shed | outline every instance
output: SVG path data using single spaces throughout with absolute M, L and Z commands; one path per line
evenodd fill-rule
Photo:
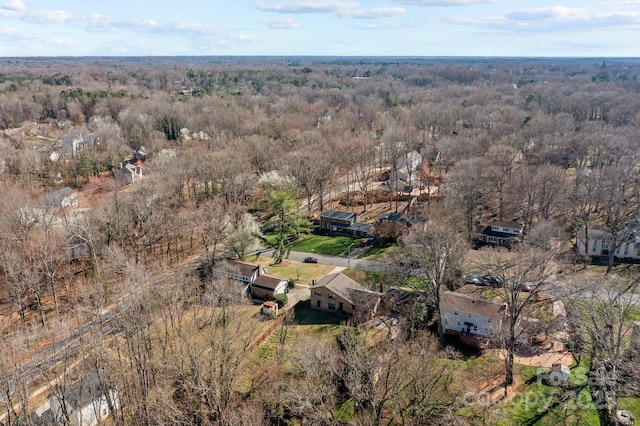
M 554 363 L 552 367 L 551 371 L 547 374 L 546 379 L 547 384 L 554 387 L 561 386 L 568 384 L 569 379 L 570 375 L 570 370 L 568 366 L 558 363 Z
M 277 303 L 273 301 L 265 301 L 263 305 L 261 310 L 262 314 L 268 314 L 273 311 L 277 311 Z

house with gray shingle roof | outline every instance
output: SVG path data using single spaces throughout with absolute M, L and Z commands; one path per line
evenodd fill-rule
M 486 299 L 474 294 L 465 294 L 457 292 L 445 291 L 442 295 L 440 301 L 440 319 L 445 333 L 452 334 L 464 333 L 487 337 L 495 337 L 499 334 L 503 322 L 506 317 L 506 304 Z
M 367 289 L 352 279 L 341 273 L 333 273 L 325 276 L 316 282 L 314 282 L 310 288 L 311 292 L 311 307 L 315 309 L 331 312 L 362 316 L 372 316 L 377 310 L 381 294 Z
M 320 229 L 323 230 L 330 232 L 329 233 L 353 235 L 359 237 L 366 237 L 374 225 L 356 221 L 356 213 L 336 210 L 325 210 L 320 213 Z
M 512 247 L 520 241 L 523 233 L 523 225 L 515 221 L 501 221 L 497 220 L 488 225 L 484 226 L 484 225 L 479 226 L 477 230 L 476 241 L 481 244 L 508 247 Z

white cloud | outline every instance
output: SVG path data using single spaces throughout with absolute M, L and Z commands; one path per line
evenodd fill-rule
M 5 10 L 16 11 L 24 11 L 26 8 L 24 4 L 21 0 L 9 0 L 8 2 L 1 4 L 1 8 Z
M 478 4 L 497 3 L 501 3 L 510 2 L 513 0 L 394 0 L 398 3 L 414 6 L 423 6 L 427 7 L 442 6 L 462 6 Z
M 298 14 L 323 13 L 334 14 L 343 18 L 370 19 L 378 19 L 396 16 L 405 13 L 405 9 L 400 7 L 388 8 L 362 8 L 360 2 L 355 2 L 331 0 L 304 0 L 295 2 L 280 2 L 272 3 L 261 1 L 254 3 L 254 7 L 262 11 L 269 12 Z
M 453 19 L 454 23 L 476 26 L 490 32 L 547 33 L 581 32 L 586 31 L 590 32 L 602 29 L 618 29 L 623 28 L 636 29 L 640 28 L 640 12 L 603 12 L 580 8 L 557 7 L 553 7 L 522 10 L 507 14 L 502 17 L 465 18 L 459 17 Z
M 633 7 L 640 6 L 640 0 L 621 0 L 617 1 L 610 1 L 599 3 L 598 6 L 603 7 Z
M 282 17 L 284 18 L 264 19 L 259 21 L 264 24 L 268 27 L 272 29 L 296 29 L 300 28 L 300 24 L 289 17 Z
M 54 22 L 60 22 L 69 21 L 73 19 L 73 15 L 67 12 L 60 10 L 54 10 L 50 11 L 37 11 L 25 13 L 21 14 L 21 19 L 26 21 L 39 23 Z
M 290 2 L 284 2 L 270 3 L 263 1 L 255 2 L 254 6 L 260 10 L 281 13 L 292 13 L 296 14 L 305 13 L 337 13 L 352 8 L 358 7 L 360 3 L 354 2 L 350 2 L 331 0 L 304 0 L 306 1 Z
M 341 16 L 345 17 L 363 19 L 377 19 L 390 17 L 399 15 L 404 14 L 406 10 L 403 8 L 373 8 L 371 9 L 362 9 L 350 10 L 340 13 Z
M 570 8 L 562 6 L 553 7 L 543 8 L 523 10 L 507 14 L 506 17 L 514 20 L 527 21 L 558 19 L 572 19 L 589 18 L 589 13 L 586 9 Z

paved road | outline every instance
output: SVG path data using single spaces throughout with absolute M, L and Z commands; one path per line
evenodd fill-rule
M 604 289 L 596 290 L 577 287 L 566 283 L 558 282 L 546 284 L 541 290 L 541 292 L 550 294 L 555 298 L 559 300 L 569 300 L 573 299 L 590 300 L 604 302 L 613 301 L 617 294 L 618 293 Z M 640 294 L 632 293 L 625 293 L 620 296 L 620 303 L 640 307 Z
M 318 258 L 320 264 L 352 268 L 370 271 L 380 271 L 384 269 L 385 263 L 376 261 L 366 260 L 349 257 L 341 257 L 322 255 L 311 253 L 292 251 L 291 250 L 285 258 L 297 261 L 303 261 L 305 258 L 310 257 Z M 266 256 L 273 256 L 273 250 L 261 248 L 254 253 Z M 352 256 L 356 254 L 354 249 Z

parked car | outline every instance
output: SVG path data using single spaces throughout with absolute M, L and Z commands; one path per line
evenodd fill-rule
M 306 263 L 318 263 L 319 261 L 319 259 L 314 257 L 306 257 L 303 262 Z
M 493 275 L 484 275 L 480 277 L 479 276 L 480 281 L 485 285 L 492 287 L 503 287 L 504 285 L 501 279 Z
M 532 292 L 536 290 L 538 284 L 530 282 L 526 282 L 521 285 L 521 290 L 525 292 Z
M 463 276 L 465 283 L 470 284 L 479 285 L 483 285 L 483 283 L 479 277 L 472 274 L 467 274 Z

